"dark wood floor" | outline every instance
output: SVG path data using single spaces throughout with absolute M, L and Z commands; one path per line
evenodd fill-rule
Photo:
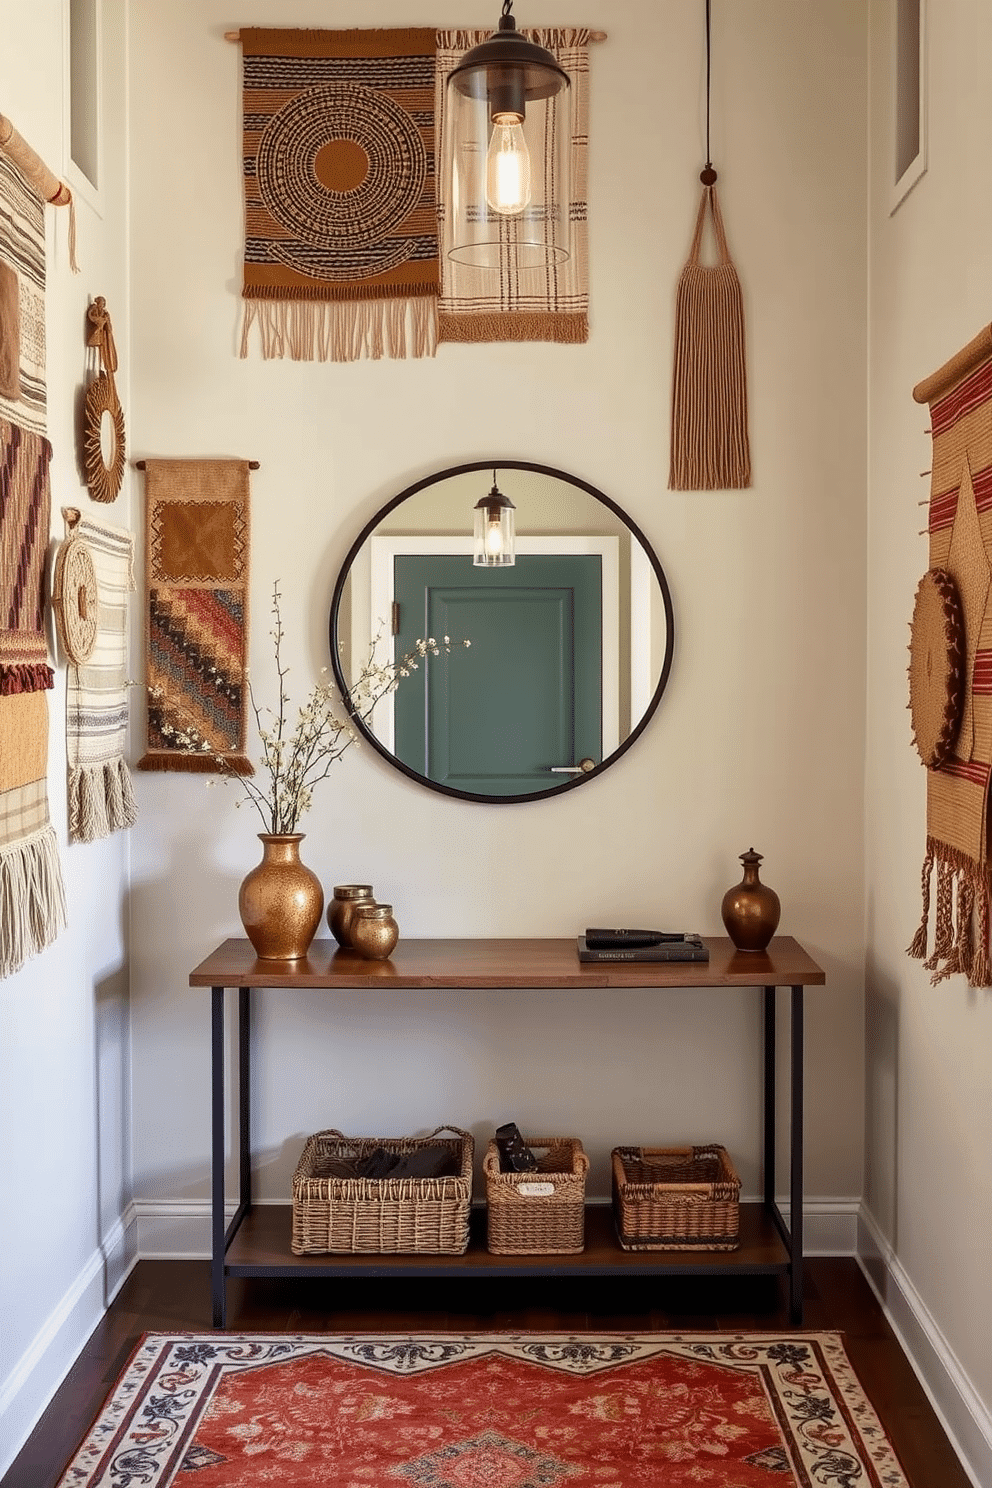
M 788 1329 L 788 1309 L 779 1278 L 696 1278 L 647 1282 L 638 1278 L 582 1279 L 420 1281 L 414 1285 L 407 1279 L 351 1282 L 231 1280 L 228 1295 L 228 1325 L 232 1331 L 372 1332 L 544 1330 Z M 144 1261 L 138 1264 L 93 1335 L 0 1488 L 52 1488 L 144 1331 L 211 1331 L 208 1263 Z M 809 1258 L 806 1263 L 805 1327 L 842 1331 L 853 1366 L 887 1429 L 912 1488 L 970 1488 L 970 1484 L 856 1262 L 848 1258 Z

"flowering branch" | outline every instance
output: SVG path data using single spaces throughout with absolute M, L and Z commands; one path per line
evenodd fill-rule
M 226 755 L 215 751 L 191 721 L 181 728 L 164 721 L 160 730 L 181 750 L 210 753 L 220 773 L 241 785 L 245 800 L 257 811 L 266 834 L 279 835 L 296 833 L 300 819 L 311 806 L 314 786 L 327 777 L 333 765 L 360 736 L 351 719 L 366 723 L 380 699 L 397 687 L 400 679 L 418 668 L 420 658 L 451 651 L 451 638 L 418 640 L 413 650 L 395 662 L 383 663 L 375 661 L 376 636 L 370 657 L 351 691 L 350 719 L 340 719 L 335 710 L 337 697 L 331 684 L 315 684 L 304 704 L 298 708 L 295 724 L 290 725 L 288 683 L 289 666 L 284 663 L 280 588 L 276 580 L 272 597 L 272 635 L 279 700 L 275 711 L 257 702 L 249 676 L 246 686 L 261 745 L 260 771 L 256 778 L 237 772 Z M 148 693 L 157 700 L 166 700 L 162 687 L 151 687 Z

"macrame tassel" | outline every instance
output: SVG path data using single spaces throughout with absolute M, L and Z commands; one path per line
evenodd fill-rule
M 108 763 L 74 767 L 69 775 L 69 833 L 72 840 L 78 842 L 94 841 L 131 826 L 137 819 L 137 809 L 127 765 L 122 758 Z
M 961 873 L 958 879 L 955 947 L 951 959 L 954 971 L 958 971 L 970 978 L 973 962 L 973 915 L 976 895 L 974 878 L 969 874 Z
M 64 889 L 54 830 L 47 826 L 37 834 L 0 850 L 0 978 L 8 977 L 19 969 L 28 958 L 46 949 L 56 938 L 67 922 Z
M 969 986 L 984 988 L 992 986 L 992 959 L 990 959 L 990 884 L 987 872 L 983 872 L 978 884 L 977 895 L 978 923 L 977 941 L 968 977 Z
M 729 253 L 715 186 L 704 186 L 691 251 L 678 284 L 675 319 L 675 346 L 672 404 L 670 488 L 680 490 L 731 489 L 751 486 L 751 474 L 748 429 L 744 307 L 741 285 Z M 719 261 L 712 267 L 699 262 L 706 208 L 711 210 Z
M 953 948 L 953 867 L 947 860 L 939 860 L 937 871 L 937 880 L 935 938 L 933 952 L 924 965 L 927 970 L 939 974 L 938 970 L 941 964 L 950 954 Z
M 928 845 L 921 876 L 922 915 L 920 924 L 908 949 L 908 954 L 912 957 L 923 960 L 926 956 L 928 923 L 930 907 L 931 877 L 934 861 L 933 846 L 928 843 Z

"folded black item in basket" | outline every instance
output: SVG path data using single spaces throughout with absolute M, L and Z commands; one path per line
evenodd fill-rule
M 440 1145 L 426 1145 L 407 1152 L 392 1152 L 381 1146 L 376 1148 L 356 1164 L 355 1176 L 377 1179 L 426 1178 L 454 1175 L 460 1171 L 457 1159 L 449 1149 Z

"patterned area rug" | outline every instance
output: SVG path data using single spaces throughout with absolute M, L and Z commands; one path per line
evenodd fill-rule
M 877 1417 L 858 1383 L 837 1334 L 372 1335 L 361 1336 L 147 1334 L 62 1480 L 60 1488 L 161 1488 L 175 1480 L 191 1488 L 324 1487 L 328 1488 L 640 1488 L 814 1488 L 909 1488 Z

